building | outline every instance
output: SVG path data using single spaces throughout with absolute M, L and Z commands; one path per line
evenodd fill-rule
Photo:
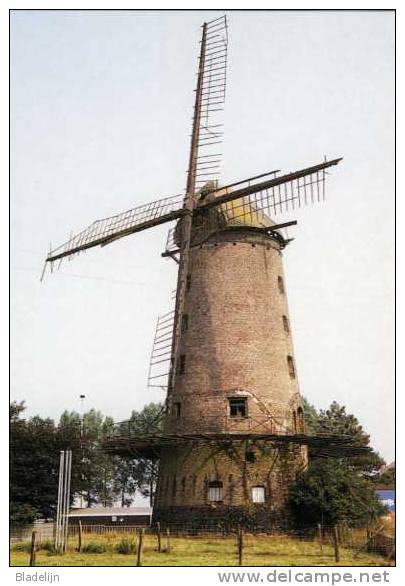
M 130 525 L 134 526 L 145 527 L 151 524 L 152 509 L 147 507 L 98 507 L 96 508 L 71 509 L 69 516 L 69 525 L 73 526 L 78 525 L 80 520 L 83 526 L 99 525 L 122 526 L 126 526 Z
M 257 442 L 221 443 L 221 439 L 240 433 L 298 434 L 304 432 L 304 420 L 293 347 L 282 258 L 282 250 L 286 242 L 263 229 L 274 224 L 269 218 L 253 210 L 239 223 L 229 221 L 225 209 L 212 212 L 203 231 L 201 225 L 193 227 L 193 232 L 178 369 L 174 391 L 169 398 L 169 410 L 165 424 L 165 433 L 190 436 L 189 445 L 162 450 L 154 513 L 154 520 L 172 523 L 190 521 L 224 520 L 253 515 L 259 523 L 285 518 L 284 506 L 289 484 L 307 464 L 307 448 L 287 443 L 274 445 Z M 199 444 L 197 435 L 207 433 L 220 435 L 215 445 Z

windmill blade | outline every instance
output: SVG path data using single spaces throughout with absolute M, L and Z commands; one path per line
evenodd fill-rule
M 167 409 L 171 403 L 177 371 L 182 318 L 184 310 L 186 285 L 186 277 L 188 273 L 189 259 L 189 252 L 192 230 L 193 212 L 197 204 L 196 189 L 201 181 L 205 183 L 215 170 L 219 155 L 214 150 L 222 135 L 221 126 L 211 117 L 219 112 L 225 99 L 227 53 L 228 36 L 226 16 L 224 16 L 203 24 L 200 48 L 191 138 L 184 210 L 185 216 L 180 229 L 181 234 L 178 264 L 178 273 L 171 356 L 171 366 L 169 374 L 167 399 L 166 403 Z M 202 148 L 208 149 L 203 156 L 199 154 Z
M 73 236 L 65 243 L 49 252 L 45 262 L 52 262 L 96 246 L 104 246 L 118 239 L 151 227 L 180 218 L 184 215 L 183 202 L 183 196 L 178 195 L 168 197 L 133 208 L 123 213 L 95 221 L 78 234 Z
M 147 384 L 148 388 L 157 388 L 167 390 L 170 365 L 174 322 L 174 309 L 163 315 L 158 317 L 155 330 L 155 335 L 151 352 Z
M 201 40 L 201 49 L 200 62 L 202 66 L 200 78 L 200 86 L 196 91 L 199 95 L 198 118 L 198 126 L 193 133 L 196 140 L 195 157 L 193 162 L 195 187 L 200 187 L 210 181 L 218 180 L 221 164 L 220 146 L 223 140 L 223 125 L 222 114 L 224 107 L 226 91 L 228 28 L 226 16 L 222 16 L 205 24 L 205 33 Z
M 265 174 L 254 177 L 214 190 L 209 191 L 196 210 L 196 213 L 202 213 L 206 210 L 218 206 L 228 222 L 269 226 L 269 215 L 274 216 L 310 204 L 325 200 L 325 189 L 326 169 L 339 163 L 343 158 L 339 158 L 330 161 L 326 161 L 317 165 L 291 173 L 265 180 L 259 181 Z M 268 174 L 277 174 L 277 171 L 273 172 Z

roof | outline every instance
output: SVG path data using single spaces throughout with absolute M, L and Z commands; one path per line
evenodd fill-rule
M 196 245 L 204 242 L 213 234 L 220 231 L 231 228 L 254 228 L 258 229 L 269 228 L 276 224 L 259 208 L 263 207 L 263 203 L 259 198 L 257 205 L 247 196 L 238 199 L 230 201 L 211 208 L 198 215 L 193 217 L 192 236 L 192 245 Z M 213 201 L 217 198 L 227 194 L 226 189 L 222 190 L 218 188 L 215 182 L 208 182 L 200 191 L 200 197 L 199 201 L 205 203 Z M 176 226 L 174 239 L 177 245 L 179 246 L 182 221 L 180 219 Z M 215 193 L 209 190 L 216 189 Z M 207 196 L 203 193 L 208 191 Z
M 93 507 L 95 508 L 72 509 L 69 514 L 69 517 L 81 517 L 85 516 L 89 517 L 96 516 L 150 516 L 152 513 L 152 508 L 148 507 Z

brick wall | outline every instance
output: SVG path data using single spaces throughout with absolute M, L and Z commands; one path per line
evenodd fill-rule
M 215 234 L 206 243 L 191 249 L 189 287 L 186 295 L 184 328 L 180 345 L 180 354 L 184 356 L 184 372 L 178 374 L 166 423 L 166 432 L 173 433 L 231 432 L 236 431 L 293 433 L 302 429 L 301 404 L 288 315 L 286 288 L 280 247 L 276 240 L 252 230 L 243 228 Z M 298 447 L 282 449 L 273 448 L 266 454 L 256 447 L 254 462 L 246 463 L 246 446 L 238 445 L 233 454 L 223 448 L 196 445 L 192 448 L 165 452 L 161 461 L 159 489 L 156 499 L 156 510 L 173 506 L 207 506 L 207 483 L 211 480 L 222 480 L 224 494 L 223 503 L 230 506 L 250 506 L 252 485 L 264 485 L 266 492 L 266 502 L 269 509 L 282 508 L 287 484 L 306 463 L 306 451 Z M 246 406 L 245 416 L 231 417 L 229 400 L 233 398 L 244 398 Z

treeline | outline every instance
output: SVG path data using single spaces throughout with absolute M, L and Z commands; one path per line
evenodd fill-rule
M 64 412 L 56 424 L 52 419 L 38 417 L 24 418 L 25 404 L 13 402 L 10 407 L 10 497 L 12 525 L 30 523 L 36 518 L 54 518 L 57 504 L 59 461 L 59 450 L 72 449 L 72 504 L 85 507 L 106 506 L 118 503 L 122 506 L 131 506 L 137 493 L 148 499 L 152 505 L 157 477 L 157 465 L 140 458 L 131 459 L 109 454 L 101 449 L 103 439 L 110 433 L 114 420 L 93 408 L 81 417 L 77 412 Z M 310 450 L 309 467 L 299 475 L 291 488 L 289 503 L 298 526 L 320 522 L 332 525 L 342 521 L 352 524 L 366 523 L 385 512 L 374 493 L 376 484 L 393 483 L 392 472 L 379 473 L 385 462 L 373 449 L 357 457 L 327 458 L 320 448 Z M 347 413 L 345 407 L 333 402 L 327 410 L 318 410 L 304 399 L 304 415 L 307 433 L 314 435 L 327 434 L 350 436 L 352 443 L 359 446 L 370 447 L 370 438 L 354 415 Z M 153 433 L 161 430 L 162 416 L 162 405 L 151 403 L 138 412 L 134 411 L 130 414 L 131 431 L 138 433 Z
M 131 506 L 137 493 L 152 500 L 156 481 L 156 466 L 142 459 L 125 459 L 119 456 L 109 454 L 101 449 L 101 442 L 110 432 L 114 422 L 112 418 L 92 409 L 81 417 L 78 412 L 63 412 L 57 424 L 53 419 L 36 416 L 29 418 L 24 417 L 26 406 L 24 402 L 13 402 L 10 406 L 10 520 L 12 525 L 30 523 L 36 518 L 54 518 L 57 504 L 59 465 L 59 455 L 61 450 L 72 449 L 72 498 L 71 502 L 83 507 L 100 506 L 110 506 L 117 501 L 122 506 Z M 141 412 L 134 411 L 130 414 L 131 430 L 138 433 L 155 432 L 160 430 L 162 407 L 158 404 L 151 403 L 143 408 Z

